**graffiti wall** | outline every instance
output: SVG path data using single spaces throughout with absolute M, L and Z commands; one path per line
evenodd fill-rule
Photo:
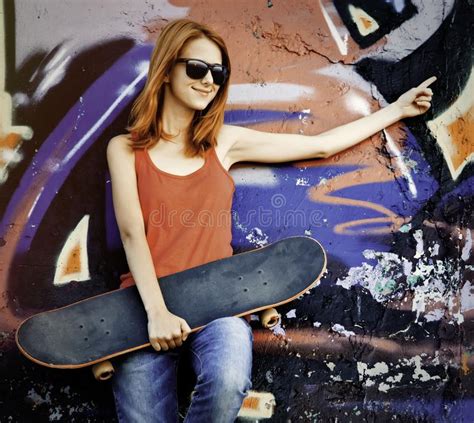
M 473 6 L 470 0 L 398 0 L 208 1 L 44 0 L 40 2 L 4 0 L 0 5 L 0 421 L 116 421 L 110 384 L 94 381 L 89 369 L 69 371 L 41 367 L 25 359 L 15 346 L 15 332 L 20 322 L 33 314 L 115 289 L 127 266 L 114 216 L 105 149 L 110 138 L 123 132 L 133 100 L 144 85 L 153 44 L 161 28 L 171 20 L 185 16 L 210 25 L 226 39 L 233 67 L 226 122 L 271 132 L 316 134 L 367 115 L 395 100 L 402 93 L 435 74 L 433 105 L 425 115 L 399 122 L 350 149 L 328 159 L 279 164 L 241 163 L 230 169 L 236 184 L 233 206 L 233 249 L 238 254 L 295 234 L 318 238 L 328 252 L 328 271 L 318 287 L 279 310 L 283 321 L 274 331 L 264 330 L 254 321 L 253 389 L 274 394 L 277 403 L 272 421 L 474 421 L 474 370 L 473 163 L 474 139 Z

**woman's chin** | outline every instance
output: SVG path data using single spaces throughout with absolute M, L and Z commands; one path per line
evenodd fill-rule
M 204 102 L 195 102 L 191 107 L 196 111 L 200 111 L 204 110 L 208 106 L 210 102 L 206 102 L 208 101 Z

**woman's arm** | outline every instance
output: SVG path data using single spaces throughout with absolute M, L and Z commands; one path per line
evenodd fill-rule
M 137 191 L 133 152 L 128 151 L 127 140 L 121 135 L 110 140 L 107 147 L 107 160 L 112 182 L 112 190 L 114 209 L 116 218 L 129 267 L 147 312 L 156 309 L 167 309 L 158 284 L 150 251 L 147 243 L 142 215 Z
M 226 126 L 227 135 L 231 140 L 231 146 L 228 153 L 228 157 L 231 163 L 242 161 L 250 161 L 271 163 L 318 158 L 326 158 L 355 145 L 396 122 L 401 119 L 416 116 L 426 112 L 429 108 L 433 92 L 428 86 L 438 78 L 433 76 L 405 93 L 395 102 L 369 115 L 317 135 L 311 136 L 295 134 L 276 134 L 253 130 L 248 128 L 233 126 Z
M 121 135 L 110 140 L 107 147 L 107 159 L 112 182 L 113 201 L 115 214 L 130 271 L 134 279 L 148 317 L 148 331 L 151 345 L 158 351 L 180 346 L 186 339 L 191 329 L 185 320 L 169 312 L 165 303 L 156 275 L 152 257 L 145 234 L 143 218 L 139 201 L 134 162 L 134 153 L 128 146 L 128 140 Z

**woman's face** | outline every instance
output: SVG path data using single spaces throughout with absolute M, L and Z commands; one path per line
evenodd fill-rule
M 204 110 L 215 97 L 220 86 L 216 84 L 215 85 L 210 69 L 202 79 L 193 79 L 187 76 L 186 71 L 186 63 L 175 63 L 169 76 L 169 82 L 168 86 L 171 93 L 177 101 L 181 102 L 185 106 L 194 110 Z M 212 41 L 206 38 L 199 38 L 187 42 L 177 58 L 198 59 L 210 64 L 222 64 L 222 56 L 219 47 Z

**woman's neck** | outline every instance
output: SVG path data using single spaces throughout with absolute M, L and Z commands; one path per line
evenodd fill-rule
M 185 143 L 187 134 L 193 119 L 195 111 L 187 107 L 180 102 L 165 88 L 163 107 L 161 118 L 164 132 L 174 136 L 173 141 L 177 143 Z

